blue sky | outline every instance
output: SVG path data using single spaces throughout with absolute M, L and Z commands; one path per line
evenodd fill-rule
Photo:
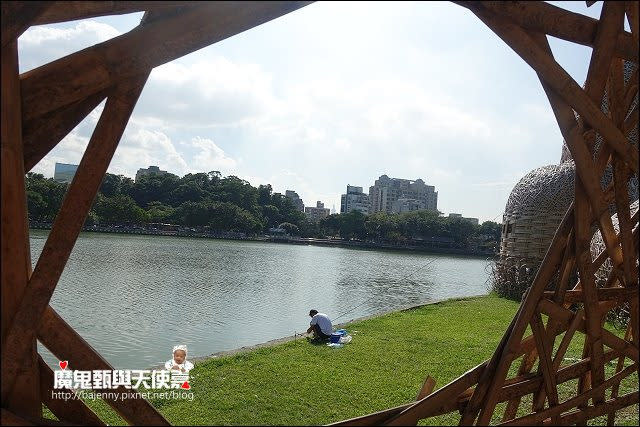
M 270 183 L 278 193 L 290 189 L 297 191 L 309 207 L 319 200 L 339 210 L 340 196 L 348 184 L 369 187 L 382 174 L 405 179 L 421 179 L 437 188 L 439 211 L 499 222 L 511 189 L 525 174 L 535 168 L 560 162 L 562 138 L 535 73 L 472 13 L 452 3 L 319 2 L 156 68 L 148 81 L 108 171 L 133 177 L 138 168 L 155 165 L 179 175 L 215 170 L 246 179 L 254 185 Z M 142 13 L 32 27 L 19 38 L 20 68 L 22 72 L 128 31 L 139 23 Z M 78 163 L 101 111 L 101 105 L 33 169 L 52 177 L 55 162 Z M 550 38 L 556 59 L 582 85 L 592 49 Z M 601 3 L 587 9 L 583 1 L 551 3 L 589 16 L 600 17 Z

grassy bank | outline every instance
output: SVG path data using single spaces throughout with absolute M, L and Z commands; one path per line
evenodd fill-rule
M 172 424 L 232 424 L 236 425 L 275 424 L 323 424 L 365 414 L 412 401 L 427 375 L 431 375 L 439 388 L 474 366 L 489 358 L 517 309 L 516 303 L 493 296 L 488 296 L 434 304 L 352 323 L 347 328 L 353 335 L 352 343 L 339 349 L 309 344 L 305 339 L 200 363 L 191 372 L 191 384 L 196 398 L 192 401 L 151 401 Z M 123 423 L 106 405 L 91 402 L 98 414 L 111 425 Z M 637 425 L 638 405 L 617 416 L 617 424 Z M 454 414 L 427 420 L 426 424 L 457 424 L 460 416 Z M 637 388 L 638 378 L 636 373 L 622 384 L 620 396 Z M 572 363 L 572 358 L 578 358 L 583 348 L 577 341 L 569 349 L 564 363 Z M 571 386 L 575 389 L 574 381 L 560 388 L 561 397 L 568 394 Z M 609 377 L 615 368 L 612 362 L 607 368 Z M 606 418 L 600 418 L 592 424 L 606 424 Z

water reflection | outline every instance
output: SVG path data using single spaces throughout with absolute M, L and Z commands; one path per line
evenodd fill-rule
M 187 343 L 190 356 L 200 356 L 262 342 L 306 330 L 309 308 L 316 308 L 334 317 L 348 311 L 339 321 L 439 299 L 485 293 L 486 262 L 481 259 L 383 251 L 152 236 L 130 236 L 81 233 L 50 304 L 115 367 L 128 369 L 147 368 L 166 361 L 173 344 Z M 46 232 L 31 230 L 32 259 L 36 259 L 45 242 Z M 45 353 L 45 359 L 53 365 L 57 359 Z

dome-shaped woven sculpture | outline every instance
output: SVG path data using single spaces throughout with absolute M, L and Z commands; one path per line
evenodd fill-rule
M 573 198 L 575 174 L 575 166 L 572 160 L 558 165 L 550 165 L 533 170 L 520 180 L 511 193 L 506 206 L 503 218 L 503 226 L 500 253 L 502 257 L 515 257 L 529 261 L 540 262 L 556 229 Z
M 513 189 L 507 202 L 503 219 L 500 252 L 500 259 L 496 264 L 493 276 L 493 288 L 502 296 L 519 299 L 525 289 L 530 285 L 552 239 L 556 229 L 574 197 L 575 164 L 565 141 L 563 142 L 560 164 L 542 167 L 532 171 L 519 181 Z M 638 175 L 634 174 L 629 181 L 628 190 L 630 202 L 638 200 Z M 626 132 L 628 143 L 638 146 L 638 124 L 636 124 Z M 608 165 L 601 177 L 601 185 L 604 190 L 611 182 L 613 177 L 611 165 Z M 596 133 L 593 148 L 593 160 L 597 160 L 603 141 L 601 135 Z M 626 85 L 633 74 L 633 63 L 624 61 L 624 81 Z M 624 117 L 626 121 L 639 103 L 637 93 Z M 603 113 L 608 114 L 608 94 L 605 90 L 601 107 Z M 610 204 L 610 213 L 615 214 L 615 204 Z

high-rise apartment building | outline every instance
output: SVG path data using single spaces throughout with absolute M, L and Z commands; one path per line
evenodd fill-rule
M 290 190 L 286 190 L 285 195 L 287 198 L 291 199 L 291 200 L 298 210 L 304 212 L 304 204 L 302 200 L 297 193 L 297 192 Z
M 341 204 L 340 213 L 348 213 L 354 210 L 359 211 L 366 215 L 369 213 L 369 195 L 364 193 L 362 187 L 347 185 L 347 190 L 346 194 L 341 194 Z
M 312 221 L 317 222 L 323 218 L 327 217 L 330 213 L 330 209 L 324 207 L 324 203 L 317 201 L 316 207 L 305 207 L 304 210 L 306 215 L 308 219 Z
M 386 175 L 381 175 L 369 189 L 369 213 L 381 212 L 394 213 L 403 212 L 411 210 L 437 210 L 437 193 L 434 186 L 426 185 L 422 179 L 418 179 L 414 181 L 406 179 L 390 178 Z
M 73 179 L 79 165 L 59 163 L 56 162 L 54 172 L 54 180 L 59 182 L 70 183 Z

